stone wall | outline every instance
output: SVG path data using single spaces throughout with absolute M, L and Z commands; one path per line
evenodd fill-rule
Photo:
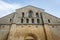
M 40 40 L 45 40 L 45 36 L 44 32 L 43 27 L 42 25 L 19 25 L 13 24 L 11 28 L 10 33 L 8 40 L 24 40 L 27 35 L 30 34 L 32 36 L 31 34 L 36 35 L 37 39 Z
M 49 28 L 50 27 L 52 34 L 52 36 L 53 40 L 60 40 L 60 25 L 53 25 L 51 26 L 50 24 Z
M 0 40 L 7 40 L 8 35 L 9 31 L 11 25 L 0 25 Z

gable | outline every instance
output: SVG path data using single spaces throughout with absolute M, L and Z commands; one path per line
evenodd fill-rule
M 35 20 L 39 19 L 40 20 L 40 24 L 42 24 L 41 14 L 40 16 L 41 12 L 43 17 L 44 23 L 48 23 L 48 19 L 51 20 L 51 24 L 58 23 L 60 23 L 60 22 L 59 18 L 56 17 L 50 14 L 46 13 L 43 9 L 32 6 L 27 6 L 22 8 L 15 10 L 17 11 L 4 17 L 0 18 L 0 24 L 9 24 L 14 23 L 21 24 L 22 13 L 24 12 L 24 17 L 23 18 L 25 21 L 26 22 L 27 17 L 30 21 L 29 15 L 29 11 L 31 12 L 32 11 L 32 14 L 30 14 L 30 17 L 32 15 L 31 19 L 33 18 L 35 21 L 36 24 L 38 22 Z M 38 13 L 38 18 L 36 14 L 36 13 Z M 31 11 L 30 11 L 30 10 L 31 10 Z
M 34 11 L 35 12 L 39 12 L 37 11 L 43 12 L 45 10 L 43 9 L 32 6 L 28 5 L 30 6 L 23 7 L 15 10 L 17 11 L 15 12 L 25 12 L 23 11 L 28 12 L 30 10 Z
M 10 14 L 1 18 L 0 19 L 0 24 L 11 24 L 11 21 L 14 15 L 14 13 L 13 13 L 11 14 Z

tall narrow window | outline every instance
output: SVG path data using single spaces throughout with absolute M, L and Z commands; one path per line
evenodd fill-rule
M 34 19 L 32 19 L 32 23 L 34 23 Z
M 29 17 L 32 17 L 32 13 L 33 13 L 30 9 L 29 13 Z
M 36 17 L 39 17 L 39 15 L 40 14 L 36 13 Z
M 12 22 L 12 19 L 10 19 L 10 22 Z
M 29 19 L 26 19 L 26 23 L 29 23 Z
M 23 19 L 21 19 L 21 23 L 23 23 Z
M 48 23 L 50 23 L 50 19 L 48 19 Z
M 41 20 L 37 19 L 37 23 L 40 23 L 40 21 Z
M 22 14 L 22 17 L 24 17 L 24 11 Z

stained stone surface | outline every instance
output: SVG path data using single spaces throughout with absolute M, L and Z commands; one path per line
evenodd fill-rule
M 8 15 L 1 18 L 0 19 L 0 40 L 60 40 L 60 18 L 58 18 L 44 11 L 46 10 L 39 8 L 38 8 L 30 5 L 25 7 L 17 9 L 16 10 L 16 11 Z M 29 18 L 29 11 L 32 11 L 32 14 L 30 14 L 31 18 L 30 16 Z M 34 23 L 33 24 L 32 19 L 34 19 Z M 21 18 L 22 20 L 23 18 L 23 23 L 20 22 L 22 22 Z M 23 14 L 21 13 L 24 13 L 24 16 L 22 16 Z M 27 24 L 27 20 L 28 18 L 28 22 Z M 37 21 L 38 18 L 39 21 Z M 37 13 L 39 14 L 36 14 Z

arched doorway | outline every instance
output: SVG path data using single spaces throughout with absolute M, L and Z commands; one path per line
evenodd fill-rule
M 24 39 L 25 40 L 38 40 L 36 35 L 29 33 L 31 34 L 27 34 Z

